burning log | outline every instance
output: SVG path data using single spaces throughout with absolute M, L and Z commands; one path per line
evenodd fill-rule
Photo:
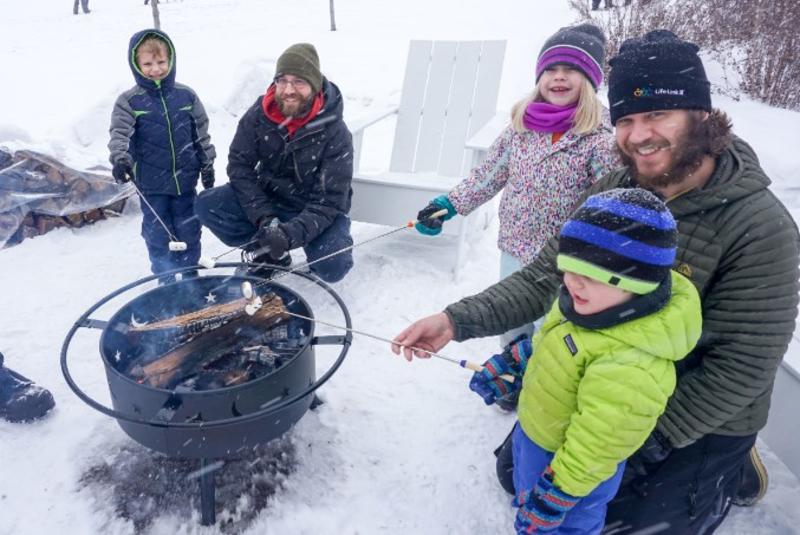
M 192 312 L 141 325 L 135 324 L 131 327 L 130 332 L 136 332 L 149 331 L 180 327 L 185 328 L 190 328 L 195 324 L 205 322 L 211 320 L 223 321 L 237 317 L 245 314 L 245 307 L 248 303 L 248 300 L 241 298 L 236 300 L 208 307 Z M 282 300 L 280 305 L 283 306 Z M 275 296 L 276 299 L 281 300 Z
M 131 373 L 141 382 L 154 387 L 166 388 L 193 374 L 207 364 L 230 352 L 239 331 L 246 328 L 263 329 L 277 324 L 289 318 L 282 299 L 274 294 L 270 294 L 263 302 L 262 306 L 252 315 L 244 314 L 242 302 L 238 306 L 243 310 L 224 325 L 202 333 L 188 342 L 177 347 L 144 366 L 136 366 Z M 246 381 L 246 379 L 240 375 L 229 375 L 224 380 L 228 385 Z M 189 325 L 191 321 L 180 325 Z

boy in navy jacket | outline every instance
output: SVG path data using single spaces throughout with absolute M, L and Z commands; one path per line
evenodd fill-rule
M 211 188 L 214 183 L 213 162 L 216 154 L 208 133 L 208 117 L 200 100 L 192 88 L 176 82 L 176 59 L 174 46 L 167 34 L 154 28 L 135 33 L 129 43 L 128 61 L 137 84 L 118 97 L 111 118 L 109 149 L 114 178 L 119 182 L 134 181 L 147 202 L 142 204 L 143 219 L 141 232 L 148 250 L 152 272 L 156 274 L 181 267 L 195 266 L 199 260 L 201 225 L 193 215 L 198 176 L 202 177 L 203 188 Z M 170 252 L 169 245 L 171 238 L 164 225 L 168 228 L 174 238 L 186 244 L 186 250 Z

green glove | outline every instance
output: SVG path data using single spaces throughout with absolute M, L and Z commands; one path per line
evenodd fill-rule
M 420 233 L 433 236 L 441 233 L 443 222 L 453 218 L 457 213 L 454 207 L 451 203 L 446 195 L 440 195 L 434 199 L 423 209 L 417 214 L 417 222 L 415 225 L 416 230 Z M 448 210 L 445 215 L 434 217 L 430 217 L 435 213 L 444 209 Z

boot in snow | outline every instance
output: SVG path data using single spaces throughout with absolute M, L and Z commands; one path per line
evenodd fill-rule
M 52 394 L 47 390 L 35 384 L 28 379 L 4 366 L 2 353 L 0 353 L 0 417 L 12 422 L 18 422 L 34 420 L 43 417 L 55 404 Z
M 768 485 L 768 475 L 765 467 L 754 445 L 751 449 L 742 468 L 741 482 L 736 494 L 732 500 L 733 504 L 742 507 L 750 507 L 762 499 L 766 493 Z

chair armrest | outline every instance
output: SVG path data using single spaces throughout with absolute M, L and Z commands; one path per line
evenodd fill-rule
M 471 137 L 465 142 L 465 147 L 473 152 L 473 167 L 479 165 L 483 160 L 490 146 L 509 124 L 509 112 L 502 111 L 497 113 Z
M 346 123 L 353 136 L 360 135 L 366 128 L 391 115 L 398 113 L 398 107 L 395 106 L 375 110 L 371 110 L 367 113 L 346 121 Z
M 390 116 L 398 113 L 398 107 L 394 106 L 389 108 L 382 108 L 377 110 L 373 110 L 365 114 L 351 120 L 347 120 L 346 123 L 352 135 L 353 143 L 353 167 L 354 173 L 358 173 L 360 166 L 360 157 L 363 138 L 363 133 L 366 128 Z

